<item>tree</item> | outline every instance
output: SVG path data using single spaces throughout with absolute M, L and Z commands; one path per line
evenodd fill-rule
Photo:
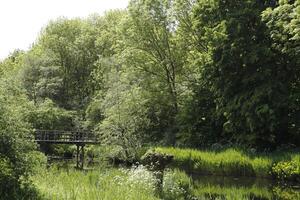
M 28 114 L 33 105 L 29 102 L 24 92 L 21 88 L 19 82 L 11 76 L 8 76 L 0 79 L 0 190 L 1 198 L 6 199 L 16 199 L 34 197 L 34 191 L 29 191 L 31 184 L 30 186 L 29 176 L 33 171 L 34 166 L 39 162 L 38 155 L 35 151 L 36 145 L 28 139 L 32 137 L 32 128 L 29 122 Z
M 21 68 L 21 64 L 23 61 L 24 52 L 20 50 L 16 50 L 12 53 L 5 59 L 1 62 L 0 63 L 0 78 L 11 76 L 13 74 L 17 74 L 17 73 L 20 69 Z
M 21 75 L 20 79 L 21 79 L 23 87 L 25 88 L 30 99 L 34 101 L 36 105 L 39 102 L 43 102 L 45 98 L 49 98 L 59 103 L 62 87 L 62 77 L 60 67 L 54 65 L 55 61 L 51 58 L 51 54 L 46 55 L 44 52 L 40 52 L 38 48 L 34 48 L 29 52 L 25 55 L 22 63 L 22 67 L 20 75 Z
M 268 1 L 242 1 L 238 0 L 232 1 L 210 0 L 212 1 L 199 1 L 194 11 L 197 29 L 200 34 L 203 41 L 206 41 L 208 52 L 202 52 L 198 59 L 203 68 L 203 77 L 209 86 L 215 97 L 218 113 L 225 116 L 226 120 L 224 124 L 224 129 L 233 136 L 234 140 L 249 144 L 256 144 L 265 147 L 271 144 L 280 143 L 287 133 L 288 101 L 288 89 L 287 84 L 290 72 L 280 60 L 283 58 L 270 48 L 272 43 L 269 37 L 267 28 L 265 24 L 261 19 L 261 12 L 270 5 Z
M 96 131 L 100 133 L 105 144 L 116 145 L 121 147 L 123 151 L 125 159 L 130 160 L 138 159 L 138 150 L 141 146 L 144 139 L 146 137 L 147 129 L 150 125 L 150 121 L 148 117 L 148 108 L 147 106 L 148 100 L 143 98 L 143 92 L 142 88 L 135 84 L 130 83 L 130 75 L 126 74 L 126 72 L 115 71 L 115 75 L 111 74 L 111 86 L 101 103 L 101 109 L 104 119 L 96 127 Z
M 135 0 L 130 2 L 128 10 L 129 10 L 129 20 L 127 25 L 128 31 L 126 36 L 128 48 L 126 50 L 127 61 L 131 63 L 127 65 L 133 66 L 138 70 L 145 72 L 155 80 L 156 84 L 151 86 L 160 88 L 167 97 L 166 99 L 170 109 L 168 123 L 166 132 L 167 132 L 166 138 L 170 144 L 175 144 L 175 137 L 178 130 L 176 122 L 176 116 L 178 113 L 178 75 L 179 75 L 183 65 L 181 57 L 182 53 L 181 49 L 177 46 L 175 35 L 176 35 L 176 20 L 173 12 L 172 1 L 157 1 Z
M 286 97 L 288 104 L 288 125 L 289 131 L 292 136 L 289 141 L 299 141 L 300 127 L 300 58 L 300 37 L 299 33 L 300 21 L 300 0 L 294 1 L 280 1 L 278 6 L 275 8 L 269 8 L 262 13 L 263 20 L 266 24 L 269 30 L 270 37 L 272 40 L 272 44 L 271 48 L 279 54 L 281 58 L 280 62 L 282 66 L 286 69 L 279 72 L 285 74 L 285 80 L 287 83 L 287 97 Z
M 97 33 L 93 24 L 85 20 L 75 19 L 70 20 L 61 18 L 55 21 L 50 22 L 48 26 L 43 30 L 38 42 L 44 52 L 51 55 L 53 60 L 56 61 L 51 65 L 55 66 L 59 66 L 62 82 L 62 88 L 60 92 L 60 106 L 69 109 L 82 109 L 92 94 L 93 94 L 94 88 L 90 80 L 94 62 L 98 59 L 98 50 L 96 47 L 96 41 Z

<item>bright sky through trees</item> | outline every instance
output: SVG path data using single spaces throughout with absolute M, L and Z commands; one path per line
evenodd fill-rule
M 0 25 L 1 29 L 0 36 L 0 61 L 15 49 L 21 49 L 25 50 L 29 48 L 31 44 L 35 41 L 42 27 L 46 25 L 51 19 L 56 19 L 57 17 L 64 16 L 69 18 L 76 17 L 85 17 L 93 13 L 102 13 L 111 9 L 124 8 L 128 5 L 128 0 L 25 0 L 5 0 L 0 2 Z

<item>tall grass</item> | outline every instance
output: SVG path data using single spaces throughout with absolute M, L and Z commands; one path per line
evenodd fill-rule
M 48 170 L 42 170 L 36 175 L 31 178 L 44 199 L 70 200 L 129 200 L 154 200 L 158 199 L 155 195 L 154 189 L 151 183 L 147 184 L 147 180 L 144 176 L 143 181 L 137 182 L 133 180 L 134 174 L 138 172 L 111 168 L 109 169 L 102 169 L 85 172 L 73 170 L 59 170 L 55 168 Z
M 203 151 L 191 149 L 184 149 L 169 147 L 159 147 L 154 150 L 161 153 L 172 154 L 174 157 L 173 167 L 181 168 L 193 173 L 204 174 L 208 175 L 237 176 L 261 177 L 268 178 L 272 178 L 272 167 L 277 163 L 283 161 L 288 161 L 292 160 L 300 164 L 299 157 L 300 153 L 290 153 L 284 152 L 268 154 L 251 154 L 244 151 L 232 148 L 222 151 Z

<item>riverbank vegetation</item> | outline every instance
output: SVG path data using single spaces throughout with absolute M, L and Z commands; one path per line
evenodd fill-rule
M 130 0 L 127 9 L 110 11 L 100 16 L 95 14 L 85 18 L 66 19 L 62 17 L 51 21 L 42 29 L 39 36 L 28 51 L 17 50 L 0 62 L 0 183 L 2 196 L 18 199 L 24 188 L 31 188 L 29 177 L 34 175 L 35 167 L 46 159 L 36 151 L 41 150 L 47 155 L 68 155 L 72 158 L 73 147 L 43 144 L 38 145 L 32 142 L 34 129 L 63 130 L 81 130 L 93 132 L 101 141 L 101 146 L 110 150 L 111 158 L 115 161 L 133 164 L 144 154 L 148 147 L 162 146 L 156 150 L 174 155 L 174 166 L 185 166 L 189 170 L 205 174 L 250 176 L 259 177 L 275 177 L 282 181 L 299 181 L 299 156 L 296 149 L 300 144 L 300 69 L 299 38 L 300 4 L 299 0 L 233 0 Z M 151 190 L 123 192 L 134 199 L 136 194 L 141 193 L 146 199 L 152 195 Z M 51 194 L 38 177 L 36 177 L 37 186 L 49 199 Z M 65 172 L 49 171 L 47 175 L 51 179 L 55 179 L 50 173 L 58 173 L 56 183 L 60 185 Z M 88 177 L 81 177 L 74 170 L 73 175 L 84 182 L 90 181 Z M 163 146 L 172 146 L 181 147 L 186 149 L 163 148 Z M 89 194 L 85 191 L 85 195 L 98 195 L 97 190 Z M 76 180 L 71 177 L 65 177 L 70 183 Z M 58 198 L 62 197 L 62 191 L 57 191 Z M 111 188 L 107 187 L 105 193 L 110 194 Z M 199 151 L 199 149 L 211 149 L 212 151 Z M 96 151 L 90 150 L 89 154 L 94 155 Z M 225 145 L 228 150 L 220 151 Z M 73 192 L 68 198 L 78 194 Z M 94 172 L 92 176 L 101 177 Z M 112 174 L 120 172 L 112 170 Z M 96 190 L 98 186 L 90 186 Z
M 222 150 L 209 150 L 203 151 L 192 149 L 187 149 L 159 147 L 154 149 L 154 151 L 161 153 L 172 155 L 174 156 L 174 160 L 171 165 L 174 167 L 183 169 L 190 173 L 195 173 L 201 175 L 233 176 L 238 177 L 242 176 L 251 177 L 287 180 L 300 181 L 300 152 L 293 152 L 283 151 L 268 153 L 261 153 L 253 152 L 231 148 Z
M 154 180 L 152 175 L 148 172 L 142 169 L 128 170 L 123 169 L 103 168 L 91 171 L 87 171 L 85 172 L 72 169 L 58 169 L 54 168 L 47 170 L 43 170 L 33 177 L 33 181 L 44 199 L 75 199 L 82 200 L 86 199 L 117 200 L 125 200 L 129 199 L 138 200 L 142 199 L 145 200 L 158 200 L 159 198 L 155 196 Z
M 159 195 L 155 188 L 156 180 L 153 174 L 144 167 L 140 166 L 136 167 L 130 168 L 108 168 L 104 167 L 90 171 L 78 171 L 66 168 L 60 170 L 54 167 L 47 170 L 43 170 L 36 174 L 32 179 L 33 183 L 40 192 L 39 199 L 76 199 L 81 200 L 85 199 L 110 200 L 134 199 L 153 200 L 159 199 L 174 200 L 186 200 L 201 199 L 205 200 L 218 199 L 241 200 L 264 199 L 270 200 L 277 199 L 291 200 L 300 198 L 300 193 L 297 189 L 275 184 L 267 180 L 245 179 L 237 179 L 220 177 L 212 177 L 202 176 L 193 180 L 184 172 L 178 169 L 165 171 L 163 186 L 163 192 Z

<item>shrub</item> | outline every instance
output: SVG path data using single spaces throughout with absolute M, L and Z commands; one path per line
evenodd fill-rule
M 293 160 L 291 161 L 282 161 L 276 164 L 272 167 L 272 172 L 275 177 L 276 175 L 276 178 L 282 181 L 300 181 L 300 164 Z

